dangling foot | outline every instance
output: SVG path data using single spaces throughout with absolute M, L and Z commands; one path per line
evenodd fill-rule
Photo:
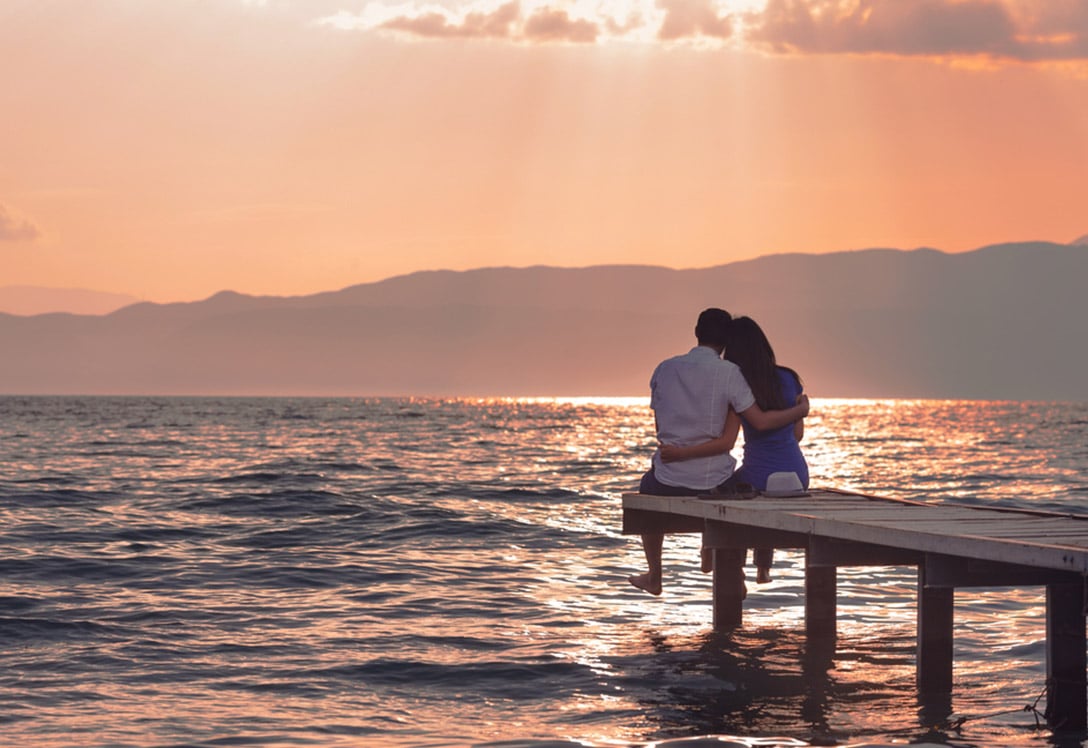
M 771 582 L 770 567 L 757 567 L 757 572 L 756 579 L 757 583 L 762 584 Z
M 649 573 L 628 577 L 628 582 L 635 587 L 654 596 L 658 596 L 662 594 L 662 585 L 660 580 L 654 580 Z
M 701 571 L 704 573 L 709 573 L 713 571 L 714 567 L 713 549 L 706 547 L 701 547 Z

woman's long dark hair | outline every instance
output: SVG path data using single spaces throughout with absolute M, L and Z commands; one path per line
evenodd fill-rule
M 774 352 L 765 334 L 756 322 L 748 316 L 734 318 L 730 325 L 724 355 L 725 359 L 737 364 L 749 385 L 761 410 L 776 410 L 791 407 L 794 403 L 786 403 L 777 371 L 777 364 Z M 796 372 L 789 370 L 796 378 L 801 382 Z

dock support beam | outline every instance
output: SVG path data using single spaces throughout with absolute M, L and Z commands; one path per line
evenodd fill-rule
M 742 620 L 743 601 L 746 595 L 744 564 L 747 550 L 743 548 L 713 548 L 714 561 L 713 578 L 713 626 L 716 630 L 739 626 Z
M 811 554 L 806 552 L 805 587 L 805 615 L 806 637 L 811 640 L 834 640 L 837 632 L 837 566 L 813 566 Z
M 1083 582 L 1068 584 L 1050 584 L 1046 589 L 1047 624 L 1047 652 L 1046 656 L 1048 693 L 1046 715 L 1049 725 L 1056 730 L 1084 730 L 1088 716 L 1086 657 L 1085 586 Z
M 947 693 L 952 690 L 953 676 L 953 618 L 954 588 L 927 586 L 926 563 L 922 562 L 918 570 L 917 674 L 917 684 L 920 691 L 931 693 Z

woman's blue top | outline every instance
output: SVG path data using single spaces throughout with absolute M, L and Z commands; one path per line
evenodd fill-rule
M 743 464 L 737 472 L 738 479 L 760 490 L 766 489 L 767 478 L 773 473 L 782 471 L 797 472 L 803 486 L 807 489 L 809 484 L 809 473 L 807 464 L 794 434 L 794 423 L 772 431 L 759 431 L 742 418 L 742 425 L 744 433 Z M 783 367 L 778 367 L 777 371 L 781 384 L 785 402 L 792 405 L 803 390 L 801 384 L 793 372 Z

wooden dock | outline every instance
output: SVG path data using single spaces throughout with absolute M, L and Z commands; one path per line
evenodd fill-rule
M 808 638 L 833 641 L 836 627 L 836 568 L 842 566 L 918 566 L 918 625 L 917 680 L 921 692 L 950 693 L 952 686 L 954 588 L 1045 585 L 1047 613 L 1047 720 L 1054 729 L 1084 730 L 1088 724 L 1088 665 L 1085 618 L 1086 590 L 1088 583 L 1088 518 L 1042 512 L 894 500 L 832 490 L 812 490 L 809 496 L 789 498 L 721 499 L 713 497 L 664 497 L 635 494 L 623 495 L 623 532 L 702 533 L 704 545 L 714 551 L 713 624 L 717 629 L 741 624 L 743 595 L 738 568 L 743 561 L 742 550 L 759 546 L 805 550 L 805 627 Z

